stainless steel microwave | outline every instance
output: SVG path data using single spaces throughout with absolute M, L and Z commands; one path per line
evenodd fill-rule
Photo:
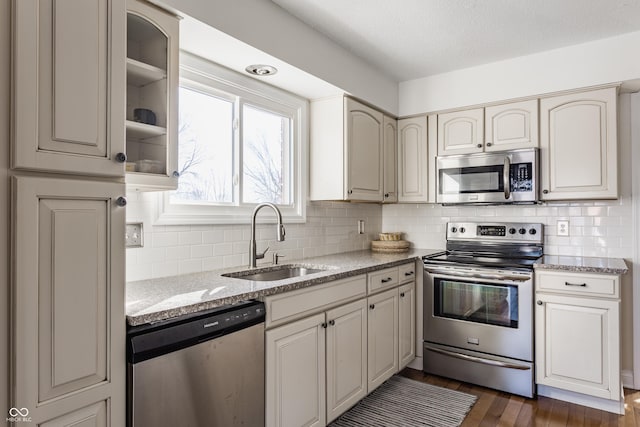
M 534 203 L 538 201 L 538 149 L 523 149 L 510 151 L 437 157 L 437 203 L 448 204 L 469 204 L 473 203 L 486 204 L 521 203 Z

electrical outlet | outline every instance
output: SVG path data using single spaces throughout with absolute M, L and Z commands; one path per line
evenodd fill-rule
M 365 221 L 363 220 L 358 220 L 357 224 L 358 234 L 364 234 L 365 232 Z
M 134 247 L 143 247 L 143 223 L 126 223 L 125 240 L 125 247 L 129 248 Z
M 560 236 L 569 236 L 569 221 L 567 220 L 558 220 L 557 223 L 557 235 Z

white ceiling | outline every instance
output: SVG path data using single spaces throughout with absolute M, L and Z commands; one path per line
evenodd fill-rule
M 371 0 L 271 0 L 308 25 L 316 29 L 361 58 L 398 81 L 403 81 L 595 40 L 640 30 L 640 0 Z

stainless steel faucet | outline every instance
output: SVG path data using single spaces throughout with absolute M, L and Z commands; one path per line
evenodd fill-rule
M 277 241 L 285 241 L 285 229 L 282 223 L 282 217 L 281 213 L 276 205 L 272 203 L 265 202 L 257 205 L 252 214 L 251 227 L 251 236 L 249 252 L 250 262 L 249 268 L 252 268 L 256 267 L 256 260 L 264 258 L 266 253 L 269 248 L 267 247 L 263 253 L 259 254 L 256 253 L 256 242 L 255 238 L 256 218 L 258 211 L 263 207 L 267 206 L 273 209 L 277 216 Z

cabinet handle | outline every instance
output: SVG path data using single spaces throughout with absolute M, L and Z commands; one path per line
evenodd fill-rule
M 117 206 L 122 207 L 126 206 L 127 205 L 127 201 L 125 197 L 121 196 L 117 198 L 115 202 Z
M 543 305 L 543 301 L 539 300 L 536 301 L 537 305 Z
M 414 274 L 414 271 L 409 271 L 411 272 L 405 272 L 404 275 L 406 276 L 410 276 Z
M 477 148 L 482 148 L 482 144 L 477 144 Z
M 491 147 L 492 145 L 492 143 L 491 142 L 487 142 L 486 145 L 487 147 Z
M 545 189 L 541 192 L 543 192 L 543 194 L 548 194 L 549 192 L 549 190 Z
M 381 283 L 386 283 L 392 281 L 392 278 L 390 277 L 388 277 L 384 279 L 381 279 Z
M 122 163 L 126 162 L 127 158 L 126 154 L 121 152 L 120 152 L 115 155 L 115 160 L 120 163 Z
M 405 293 L 403 291 L 401 294 L 400 292 L 400 297 L 405 297 Z
M 375 304 L 370 304 L 369 307 L 371 310 L 375 309 Z
M 321 325 L 322 328 L 327 328 L 327 323 L 325 322 L 324 321 Z
M 588 285 L 585 283 L 581 283 L 577 284 L 575 283 L 565 282 L 565 286 L 583 287 L 585 287 Z
M 177 171 L 173 171 L 172 176 L 178 178 L 180 175 L 181 174 Z
M 385 198 L 389 198 L 389 193 L 385 193 L 384 196 Z
M 329 325 L 334 326 L 335 324 L 335 320 L 330 320 L 329 323 Z

